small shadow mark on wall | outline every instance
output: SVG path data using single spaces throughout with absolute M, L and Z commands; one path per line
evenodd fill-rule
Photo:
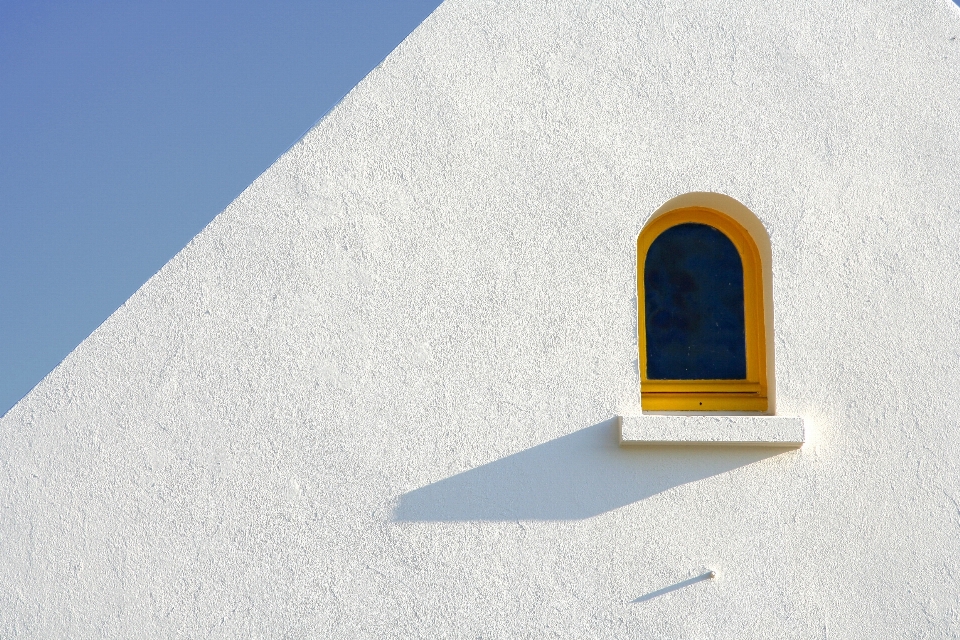
M 703 574 L 677 583 L 649 593 L 639 597 L 632 601 L 634 603 L 639 603 L 651 600 L 655 598 L 681 589 L 699 582 L 711 579 L 711 573 L 708 572 Z
M 747 447 L 680 447 L 625 448 L 618 446 L 617 420 L 610 419 L 570 434 L 411 491 L 402 496 L 393 515 L 396 522 L 553 520 L 577 520 L 589 518 L 636 502 L 675 487 L 727 472 L 777 454 L 782 451 Z

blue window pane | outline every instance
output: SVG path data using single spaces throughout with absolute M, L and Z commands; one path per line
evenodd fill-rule
M 742 380 L 746 378 L 746 359 L 742 263 L 736 247 L 722 232 L 704 224 L 686 223 L 669 228 L 654 240 L 647 253 L 644 270 L 647 378 L 666 380 Z

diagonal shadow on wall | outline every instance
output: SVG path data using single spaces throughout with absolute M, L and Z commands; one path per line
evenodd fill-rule
M 393 517 L 400 522 L 547 520 L 573 520 L 589 518 L 633 503 L 672 488 L 726 472 L 778 454 L 785 450 L 744 447 L 669 447 L 625 448 L 618 446 L 617 420 L 612 419 L 425 486 L 402 495 Z

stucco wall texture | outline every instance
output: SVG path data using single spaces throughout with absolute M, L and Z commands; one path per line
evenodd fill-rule
M 524 1 L 448 0 L 325 118 L 274 164 L 0 421 L 0 637 L 325 637 L 960 638 L 960 9 L 946 0 Z M 705 447 L 618 448 L 615 415 L 638 409 L 635 238 L 651 214 L 671 198 L 691 192 L 723 193 L 747 206 L 769 231 L 772 254 L 776 413 L 805 419 L 809 441 L 798 450 Z

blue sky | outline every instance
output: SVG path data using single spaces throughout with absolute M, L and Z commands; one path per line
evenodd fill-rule
M 438 5 L 441 0 L 340 0 L 264 3 L 234 1 L 57 2 L 0 0 L 0 415 L 6 412 L 374 67 Z

